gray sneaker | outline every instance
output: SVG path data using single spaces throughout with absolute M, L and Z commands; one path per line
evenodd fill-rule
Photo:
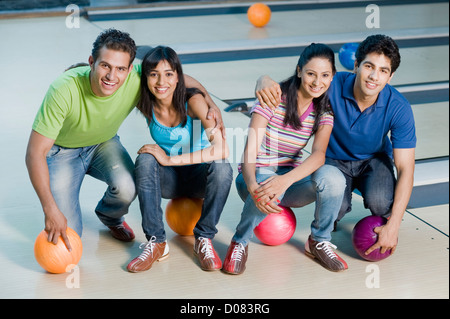
M 331 271 L 337 272 L 342 271 L 348 269 L 348 264 L 332 250 L 337 248 L 336 246 L 327 241 L 318 242 L 313 240 L 310 235 L 305 245 L 305 252 L 307 256 L 317 260 L 322 266 Z

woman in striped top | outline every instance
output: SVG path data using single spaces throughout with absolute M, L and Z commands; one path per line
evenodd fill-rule
M 324 185 L 320 185 L 320 176 L 315 179 L 311 175 L 324 164 L 326 150 L 333 125 L 333 115 L 326 92 L 336 71 L 333 51 L 326 45 L 313 43 L 304 50 L 298 61 L 295 74 L 280 84 L 282 93 L 282 103 L 274 110 L 256 103 L 252 110 L 252 115 L 242 163 L 239 168 L 239 174 L 236 179 L 236 186 L 241 199 L 245 202 L 240 220 L 227 253 L 222 270 L 230 274 L 241 274 L 245 269 L 248 251 L 248 244 L 253 234 L 253 229 L 269 214 L 280 213 L 282 209 L 278 205 L 289 207 L 302 207 L 317 200 L 316 205 L 321 205 L 321 214 L 328 211 L 322 205 L 329 205 L 328 216 L 317 216 L 317 207 L 315 219 L 311 226 L 311 234 L 317 241 L 332 228 L 343 195 L 340 191 L 336 192 L 335 201 L 324 202 L 320 201 L 323 192 L 329 191 Z M 312 135 L 315 135 L 311 153 L 307 159 L 303 158 L 303 150 Z

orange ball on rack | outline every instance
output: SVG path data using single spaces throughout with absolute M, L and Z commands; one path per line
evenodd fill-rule
M 268 23 L 269 23 L 271 16 L 271 10 L 266 4 L 260 3 L 256 3 L 252 5 L 251 5 L 247 12 L 247 16 L 250 23 L 254 25 L 256 27 L 263 27 Z

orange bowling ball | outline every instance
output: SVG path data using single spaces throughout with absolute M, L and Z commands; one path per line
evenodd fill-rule
M 201 215 L 203 202 L 203 199 L 191 198 L 184 197 L 180 198 L 171 199 L 167 204 L 166 209 L 166 219 L 167 223 L 172 230 L 178 234 L 184 236 L 193 235 L 193 230 Z
M 268 23 L 269 23 L 271 16 L 271 10 L 266 4 L 260 3 L 256 3 L 252 5 L 251 5 L 247 12 L 247 16 L 250 23 L 254 25 L 256 27 L 263 27 Z
M 74 268 L 80 260 L 82 255 L 82 243 L 80 238 L 76 232 L 72 228 L 67 228 L 66 233 L 73 251 L 69 252 L 61 236 L 60 236 L 56 245 L 48 241 L 48 233 L 44 230 L 37 236 L 34 247 L 34 251 L 35 257 L 40 266 L 49 272 L 57 274 L 67 272 Z

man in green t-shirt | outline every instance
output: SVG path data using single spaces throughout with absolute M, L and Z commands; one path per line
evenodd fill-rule
M 66 235 L 66 228 L 71 226 L 81 237 L 82 229 L 82 221 L 79 200 L 79 193 L 84 176 L 88 174 L 109 184 L 107 190 L 95 209 L 97 216 L 111 231 L 113 237 L 123 241 L 130 241 L 134 239 L 134 234 L 123 218 L 136 195 L 133 173 L 134 163 L 116 133 L 139 99 L 141 65 L 132 66 L 136 53 L 136 46 L 129 34 L 113 29 L 108 29 L 100 34 L 94 43 L 88 66 L 78 67 L 66 71 L 52 83 L 35 118 L 26 153 L 26 162 L 30 178 L 41 203 L 45 217 L 45 229 L 48 234 L 48 240 L 56 244 L 60 235 L 70 250 L 70 243 Z M 223 126 L 220 112 L 202 86 L 193 78 L 186 76 L 187 86 L 196 87 L 204 92 L 210 107 L 210 116 L 216 118 L 217 127 L 223 130 Z

